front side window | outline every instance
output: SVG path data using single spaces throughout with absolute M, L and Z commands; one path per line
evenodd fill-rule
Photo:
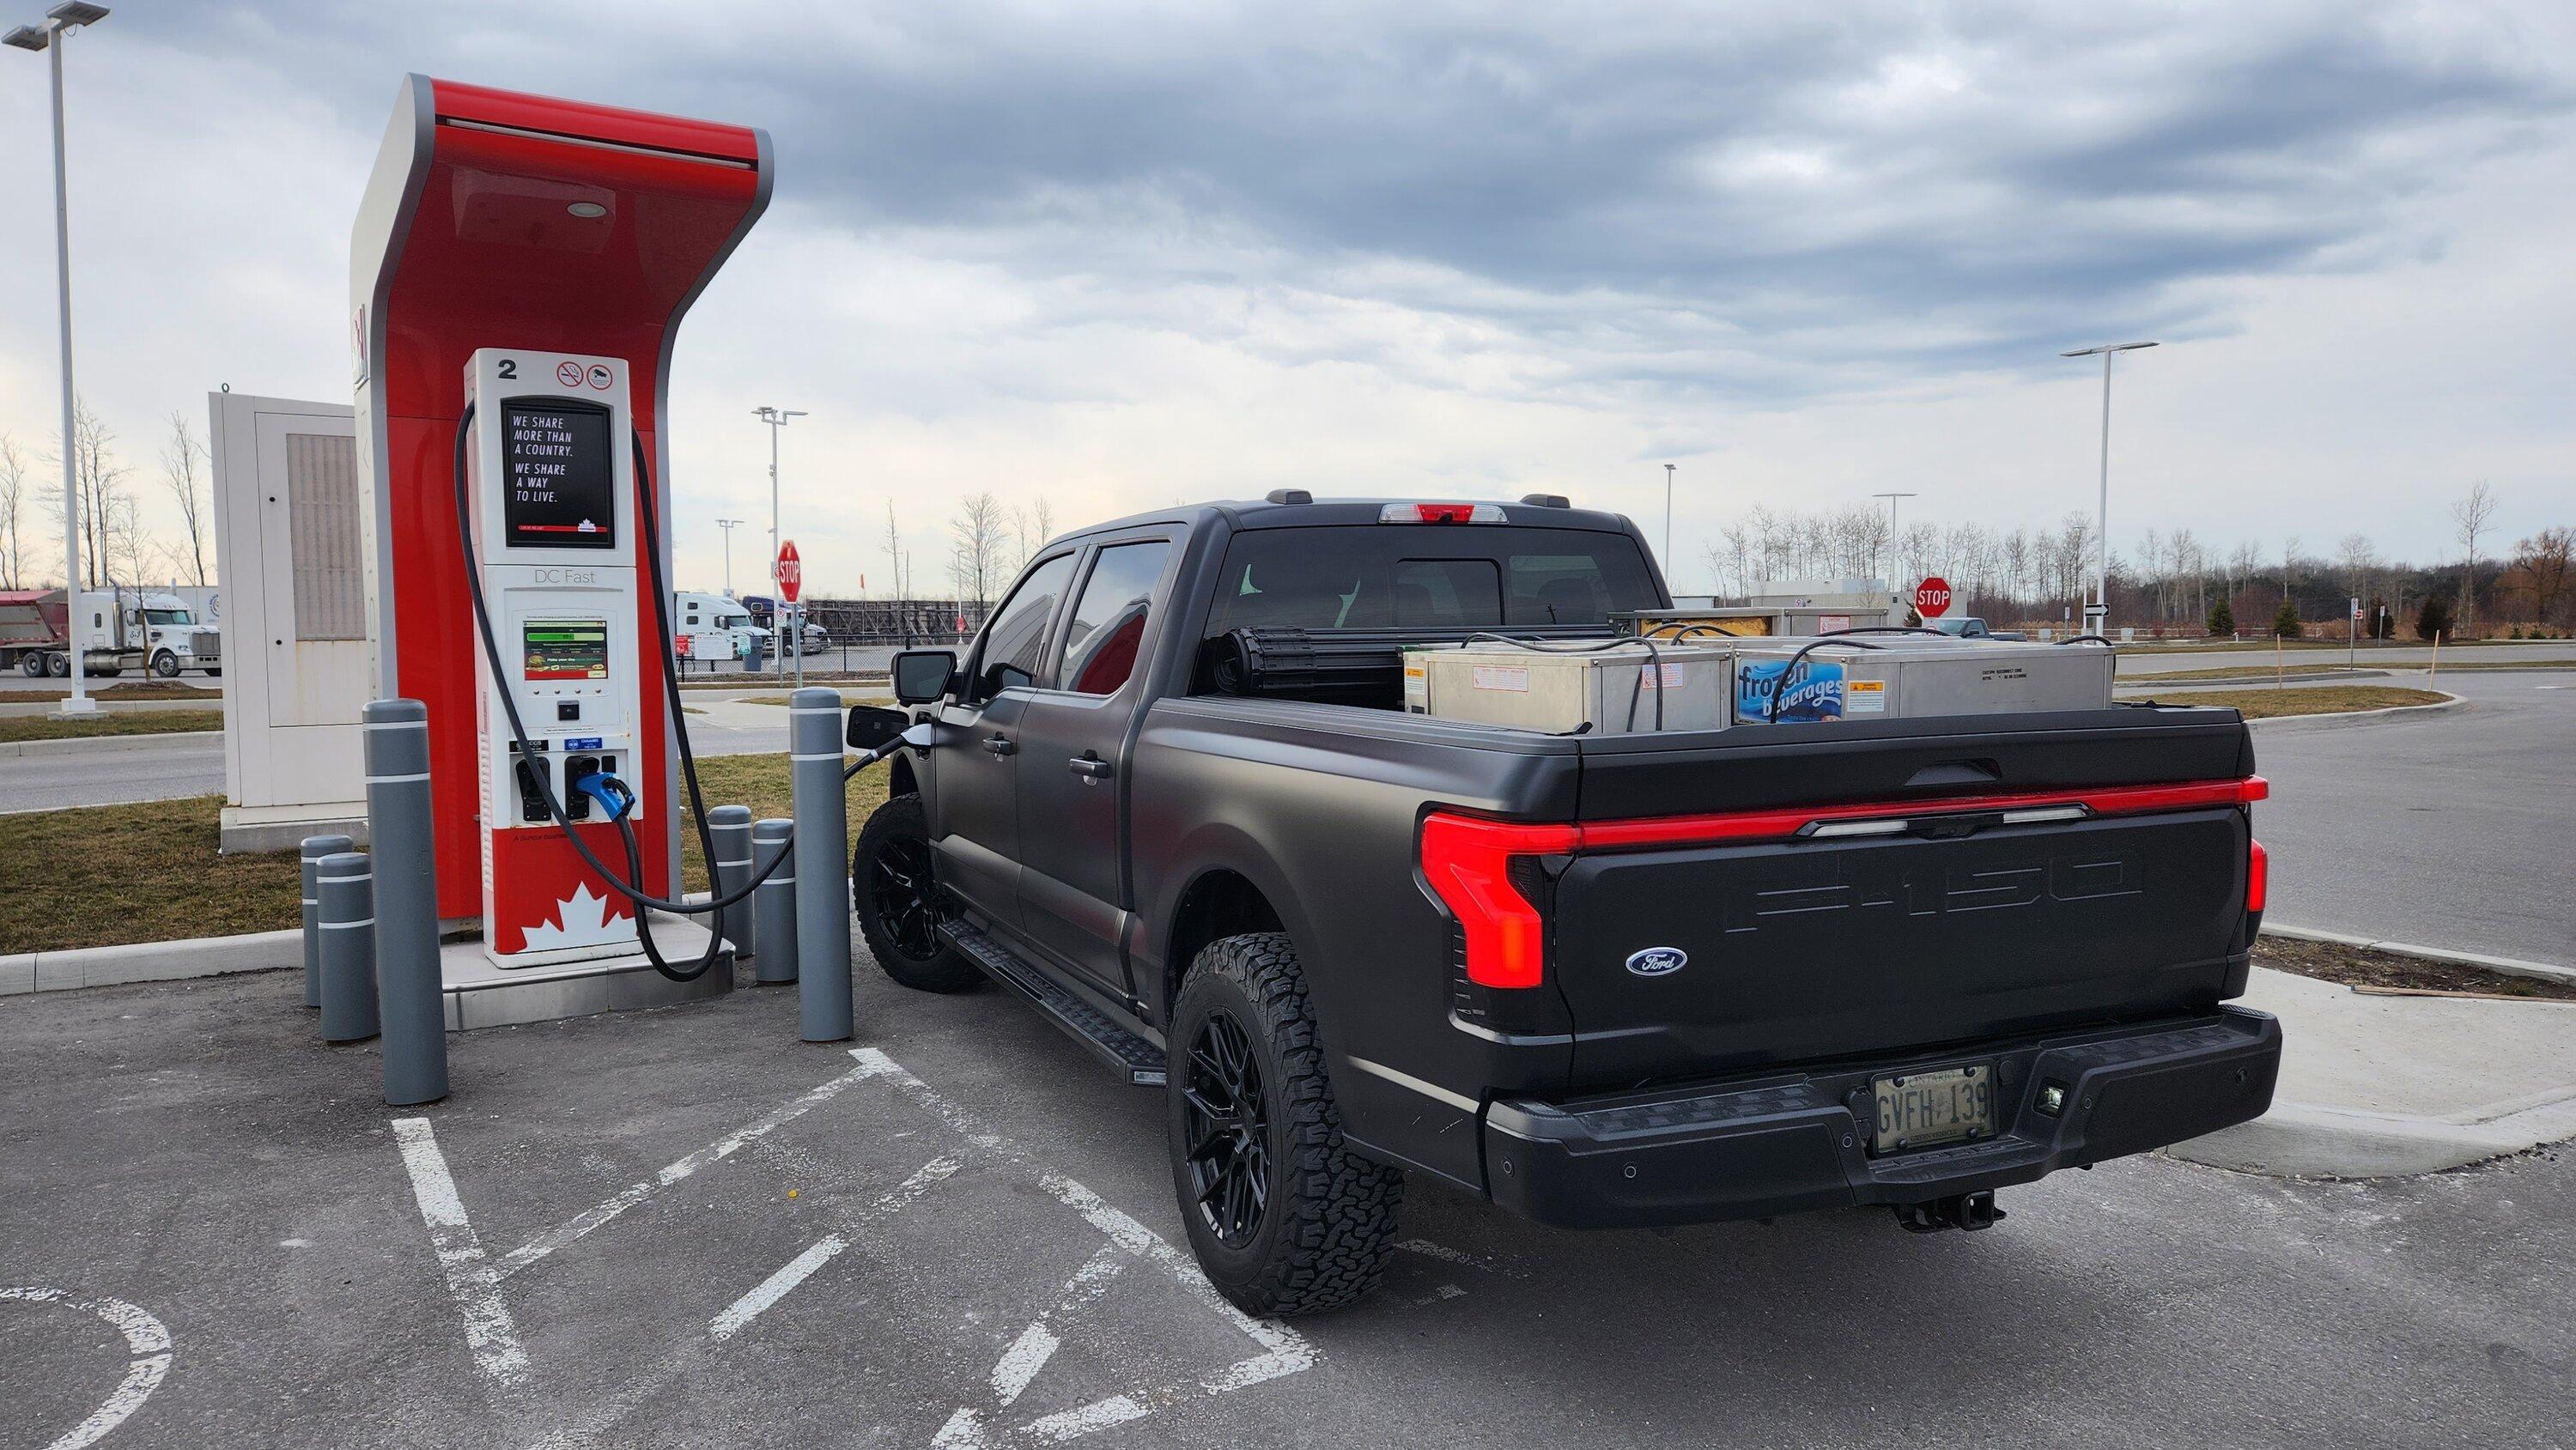
M 979 658 L 976 697 L 988 698 L 1004 689 L 1033 684 L 1044 652 L 1048 627 L 1059 599 L 1069 584 L 1075 556 L 1069 553 L 1041 562 L 997 609 L 986 628 Z
M 1171 547 L 1165 540 L 1116 545 L 1100 551 L 1069 622 L 1060 679 L 1062 688 L 1089 695 L 1110 695 L 1133 674 L 1153 597 Z

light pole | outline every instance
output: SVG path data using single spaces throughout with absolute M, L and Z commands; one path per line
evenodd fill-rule
M 803 410 L 784 410 L 765 405 L 753 410 L 769 427 L 772 435 L 772 456 L 769 472 L 772 489 L 772 519 L 769 544 L 773 647 L 777 657 L 777 669 L 781 681 L 785 679 L 784 626 L 787 611 L 778 587 L 777 560 L 781 542 L 779 519 L 779 431 L 790 419 L 807 415 Z
M 64 475 L 66 580 L 66 632 L 70 690 L 61 706 L 62 714 L 93 714 L 98 707 L 85 691 L 84 642 L 80 629 L 79 522 L 71 305 L 63 79 L 63 41 L 71 30 L 97 23 L 110 13 L 107 7 L 75 1 L 52 6 L 45 26 L 18 26 L 0 37 L 0 43 L 30 51 L 49 51 L 58 277 L 61 402 L 61 441 Z
M 2086 633 L 2096 635 L 2107 634 L 2107 475 L 2112 357 L 2119 352 L 2155 347 L 2156 341 L 2140 341 L 2063 352 L 2062 357 L 2102 356 L 2103 362 L 2103 395 L 2097 528 L 2097 570 L 2095 603 L 2087 612 Z
M 1897 545 L 1897 499 L 1919 496 L 1913 492 L 1881 492 L 1871 496 L 1888 500 L 1889 508 L 1890 532 L 1888 538 L 1891 559 L 1895 557 Z M 1891 603 L 1895 602 L 1895 580 L 1891 569 L 1889 584 L 1891 591 Z
M 745 520 L 721 518 L 715 521 L 724 534 L 724 594 L 729 599 L 734 596 L 731 581 L 731 532 Z
M 1664 532 L 1662 563 L 1667 571 L 1672 567 L 1671 538 L 1675 472 L 1677 465 L 1669 463 L 1663 465 L 1667 472 L 1667 502 Z

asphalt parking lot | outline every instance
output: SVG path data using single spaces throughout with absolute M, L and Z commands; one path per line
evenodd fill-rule
M 284 973 L 0 1000 L 0 1446 L 69 1444 L 91 1427 L 106 1445 L 1129 1445 L 2284 1444 L 2564 1444 L 2576 1374 L 2576 1164 L 2547 1154 L 2403 1183 L 2291 1183 L 2142 1158 L 2005 1194 L 2012 1220 L 1987 1233 L 1908 1237 L 1877 1211 L 1679 1230 L 1587 1235 L 1541 1229 L 1418 1184 L 1385 1287 L 1356 1309 L 1282 1326 L 1248 1321 L 1213 1299 L 1190 1270 L 1164 1163 L 1156 1097 L 1111 1083 L 1077 1047 L 997 991 L 941 999 L 893 990 L 862 963 L 859 1043 L 798 1044 L 792 990 L 746 988 L 718 1002 L 454 1037 L 455 1096 L 422 1113 L 379 1105 L 373 1047 L 322 1048 Z

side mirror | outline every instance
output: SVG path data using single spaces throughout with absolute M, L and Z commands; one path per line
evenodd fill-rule
M 931 703 L 947 694 L 956 669 L 956 656 L 951 650 L 911 650 L 895 653 L 890 666 L 894 696 L 899 704 L 912 705 Z
M 906 712 L 887 708 L 859 705 L 849 709 L 845 739 L 850 748 L 864 752 L 874 750 L 900 735 L 912 722 Z

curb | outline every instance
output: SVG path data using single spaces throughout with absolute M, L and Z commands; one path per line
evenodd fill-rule
M 2465 698 L 2448 692 L 2434 691 L 2445 696 L 2443 700 L 2431 703 L 2382 707 L 2365 710 L 2268 717 L 2245 721 L 2249 728 L 2270 725 L 2310 722 L 2346 721 L 2405 712 L 2448 710 L 2465 704 Z
M 83 753 L 122 753 L 146 750 L 164 742 L 221 741 L 224 732 L 218 730 L 159 732 L 7 742 L 0 742 L 0 758 Z
M 2262 684 L 2261 675 L 2217 677 L 2178 671 L 2137 674 L 2126 677 L 2130 687 L 2140 684 L 2168 685 L 2178 688 L 2227 687 L 2253 687 Z M 2275 680 L 2302 682 L 2329 680 L 2383 679 L 2391 677 L 2392 671 L 2402 667 L 2368 667 L 2349 670 L 2339 667 L 2331 670 L 2310 669 L 2303 671 L 2288 671 L 2276 675 Z M 2121 677 L 2115 676 L 2115 687 L 2122 685 Z
M 216 937 L 0 955 L 0 997 L 43 992 L 299 968 L 304 964 L 301 927 L 276 931 Z M 691 890 L 682 900 L 705 901 L 709 893 Z
M 303 966 L 301 928 L 221 937 L 0 955 L 0 996 L 264 971 Z
M 2555 1095 L 2482 1120 L 2468 1114 L 2433 1117 L 2381 1113 L 2294 1102 L 2277 1102 L 2262 1118 L 2163 1149 L 2168 1156 L 2213 1167 L 2279 1177 L 2343 1180 L 2414 1176 L 2463 1167 L 2509 1156 L 2576 1135 L 2576 1087 L 2558 1089 Z
M 2419 945 L 2312 928 L 2266 923 L 2261 926 L 2261 934 L 2361 948 L 2445 964 L 2473 966 L 2510 975 L 2564 983 L 2576 983 L 2576 967 L 2565 966 Z

